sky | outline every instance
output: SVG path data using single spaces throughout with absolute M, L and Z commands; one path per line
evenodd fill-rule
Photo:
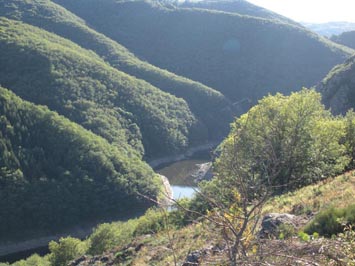
M 322 23 L 332 21 L 344 21 L 355 22 L 355 0 L 246 0 L 252 3 L 263 7 L 300 22 L 307 22 Z

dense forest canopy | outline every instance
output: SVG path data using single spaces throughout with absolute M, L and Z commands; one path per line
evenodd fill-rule
M 1 58 L 0 63 L 3 70 L 0 74 L 0 82 L 23 98 L 38 104 L 43 104 L 109 140 L 113 144 L 123 146 L 130 145 L 143 155 L 143 142 L 147 157 L 171 153 L 184 149 L 189 143 L 189 134 L 196 134 L 200 133 L 201 128 L 184 100 L 161 91 L 144 81 L 135 78 L 113 68 L 92 52 L 84 49 L 67 40 L 35 27 L 23 23 L 5 19 L 1 19 L 0 24 L 3 30 L 0 34 Z
M 201 82 L 221 92 L 233 102 L 248 99 L 253 102 L 270 92 L 274 93 L 279 91 L 286 93 L 297 90 L 303 86 L 311 86 L 318 82 L 334 65 L 343 62 L 354 51 L 333 43 L 303 28 L 273 20 L 209 10 L 181 8 L 169 8 L 155 4 L 150 1 L 80 0 L 75 1 L 61 0 L 54 1 L 81 17 L 94 28 L 122 44 L 138 56 L 157 66 Z
M 0 241 L 12 238 L 23 238 L 34 232 L 42 234 L 54 232 L 59 229 L 112 216 L 118 217 L 127 215 L 126 204 L 132 209 L 147 206 L 151 204 L 138 196 L 137 192 L 154 197 L 158 195 L 159 181 L 150 167 L 139 159 L 134 152 L 129 153 L 121 148 L 111 145 L 104 139 L 86 130 L 82 127 L 51 111 L 47 107 L 39 106 L 22 100 L 6 89 L 0 87 L 0 158 L 0 217 Z
M 231 106 L 227 99 L 219 92 L 202 84 L 161 69 L 137 58 L 127 49 L 117 42 L 110 39 L 104 35 L 88 27 L 87 23 L 83 20 L 59 5 L 49 0 L 29 0 L 27 1 L 17 0 L 10 1 L 0 1 L 0 15 L 14 20 L 18 20 L 56 34 L 70 40 L 82 47 L 93 51 L 112 66 L 119 70 L 136 77 L 144 80 L 163 91 L 167 92 L 185 100 L 198 121 L 205 129 L 203 134 L 207 136 L 209 140 L 220 138 L 226 134 L 228 130 L 228 125 L 232 118 L 232 113 Z M 203 142 L 205 138 L 200 135 L 196 138 L 190 137 L 192 142 L 197 141 Z

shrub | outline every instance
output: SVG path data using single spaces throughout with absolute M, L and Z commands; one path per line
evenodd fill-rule
M 278 226 L 277 230 L 279 239 L 287 239 L 295 235 L 296 232 L 294 226 L 293 226 L 289 224 L 282 224 Z
M 328 237 L 343 232 L 346 225 L 355 223 L 355 205 L 350 205 L 345 208 L 339 209 L 332 207 L 317 214 L 315 218 L 305 227 L 305 232 L 309 234 L 316 232 L 320 235 Z
M 137 225 L 134 232 L 134 235 L 140 235 L 152 233 L 156 233 L 164 229 L 167 221 L 167 217 L 164 213 L 154 209 L 148 209 L 146 213 L 137 220 Z
M 51 253 L 50 258 L 51 266 L 61 266 L 66 265 L 72 260 L 80 256 L 85 254 L 88 248 L 88 243 L 75 238 L 69 237 L 65 237 L 67 238 L 61 238 L 58 243 L 52 240 L 49 244 L 49 248 Z
M 34 254 L 25 260 L 21 260 L 11 265 L 14 266 L 50 266 L 50 263 L 48 259 L 48 256 L 44 257 L 39 256 L 38 254 Z M 0 266 L 4 266 L 9 264 L 1 264 L 0 262 Z
M 133 219 L 123 223 L 119 222 L 113 223 L 105 223 L 98 226 L 93 232 L 90 236 L 89 239 L 91 245 L 89 249 L 88 253 L 94 255 L 102 254 L 103 252 L 113 248 L 113 247 L 129 242 L 132 238 L 132 237 L 137 225 L 137 220 Z

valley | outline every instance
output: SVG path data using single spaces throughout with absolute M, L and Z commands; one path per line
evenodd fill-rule
M 265 261 L 266 265 L 354 265 L 355 208 L 352 202 L 354 184 L 355 152 L 355 52 L 354 31 L 335 32 L 330 23 L 317 30 L 317 25 L 299 23 L 285 16 L 242 0 L 174 1 L 170 0 L 0 0 L 0 266 L 199 265 L 254 265 Z M 275 216 L 283 220 L 267 232 L 264 221 Z M 345 29 L 351 22 L 339 25 Z M 284 223 L 284 217 L 295 219 Z M 315 253 L 314 257 L 309 256 L 309 249 Z

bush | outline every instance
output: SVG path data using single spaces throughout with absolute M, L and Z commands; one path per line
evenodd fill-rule
M 76 258 L 85 254 L 88 248 L 88 243 L 75 238 L 69 237 L 65 237 L 67 238 L 61 238 L 58 243 L 52 240 L 49 244 L 49 248 L 51 253 L 50 258 L 51 266 L 62 266 L 66 265 L 72 260 Z
M 99 225 L 93 232 L 90 236 L 89 239 L 91 245 L 89 249 L 88 253 L 94 255 L 102 254 L 103 252 L 113 248 L 113 247 L 129 242 L 132 238 L 132 237 L 137 225 L 137 220 L 130 220 L 124 223 L 119 222 L 110 224 L 106 223 Z
M 304 231 L 309 234 L 312 234 L 316 232 L 320 235 L 330 237 L 339 233 L 343 232 L 346 225 L 353 224 L 355 223 L 355 205 L 350 205 L 345 208 L 339 209 L 332 207 L 317 214 L 315 218 L 306 226 Z
M 346 152 L 346 147 L 342 143 L 345 134 L 344 129 L 344 121 L 337 117 L 333 117 L 324 107 L 321 103 L 321 95 L 313 90 L 304 89 L 287 97 L 280 94 L 265 97 L 246 113 L 240 117 L 233 123 L 231 132 L 220 146 L 221 152 L 214 165 L 215 174 L 223 183 L 218 187 L 240 187 L 237 180 L 242 177 L 251 197 L 257 197 L 267 189 L 276 194 L 281 194 L 314 183 L 319 180 L 340 173 L 349 164 L 349 158 Z M 260 183 L 258 190 L 254 187 Z
M 21 260 L 11 265 L 14 266 L 50 266 L 50 263 L 48 259 L 48 256 L 44 257 L 39 256 L 38 254 L 34 254 L 25 260 Z M 0 266 L 4 266 L 9 264 L 1 264 L 0 262 Z
M 156 233 L 164 229 L 167 221 L 167 216 L 165 217 L 164 218 L 165 214 L 164 213 L 154 209 L 148 209 L 146 213 L 137 220 L 137 226 L 135 229 L 134 234 L 135 236 L 140 235 L 154 233 Z

